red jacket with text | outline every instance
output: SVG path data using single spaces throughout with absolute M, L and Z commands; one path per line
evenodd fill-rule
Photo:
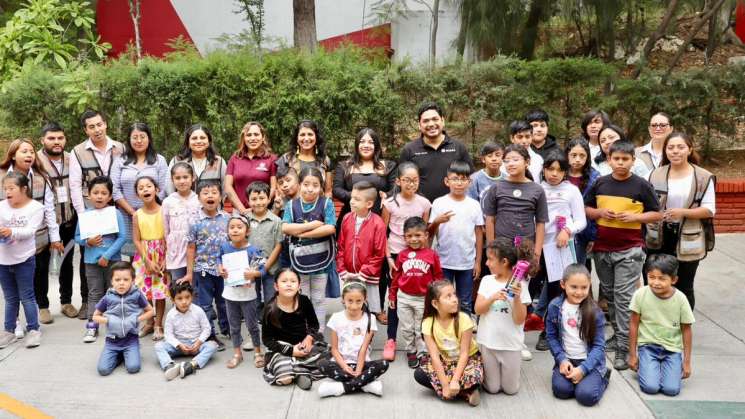
M 342 280 L 346 274 L 357 274 L 360 280 L 370 284 L 378 284 L 381 274 L 383 262 L 386 256 L 387 241 L 386 236 L 386 226 L 380 216 L 370 211 L 368 216 L 361 224 L 359 232 L 355 232 L 356 214 L 351 212 L 343 217 L 338 242 L 338 248 L 336 257 L 337 269 Z

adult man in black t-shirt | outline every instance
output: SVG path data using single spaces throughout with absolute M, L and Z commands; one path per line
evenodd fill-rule
M 444 183 L 449 165 L 454 161 L 465 161 L 473 168 L 473 161 L 464 144 L 457 140 L 448 136 L 443 129 L 445 122 L 443 111 L 435 102 L 425 102 L 418 111 L 418 121 L 421 134 L 419 138 L 405 145 L 401 153 L 400 162 L 410 161 L 418 166 L 420 174 L 420 182 L 419 193 L 431 201 L 448 193 L 448 189 Z

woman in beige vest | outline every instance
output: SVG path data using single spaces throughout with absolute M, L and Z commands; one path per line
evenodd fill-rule
M 704 258 L 711 246 L 711 240 L 707 239 L 705 224 L 715 215 L 715 178 L 711 173 L 698 166 L 699 158 L 692 140 L 686 133 L 673 132 L 664 141 L 661 165 L 651 173 L 649 179 L 660 199 L 660 208 L 664 215 L 661 222 L 647 225 L 646 241 L 649 254 L 664 253 L 676 256 L 679 262 L 677 288 L 685 294 L 692 309 L 695 304 L 693 284 L 699 261 Z

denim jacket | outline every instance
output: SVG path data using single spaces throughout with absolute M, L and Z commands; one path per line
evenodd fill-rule
M 557 367 L 562 362 L 569 359 L 563 348 L 561 308 L 566 296 L 563 294 L 558 297 L 554 298 L 549 305 L 545 323 L 547 340 L 549 344 L 551 352 L 554 357 Z M 592 345 L 587 348 L 587 358 L 579 365 L 586 377 L 590 371 L 595 369 L 603 376 L 606 370 L 605 355 L 605 339 L 604 334 L 605 318 L 601 310 L 597 308 L 596 315 L 596 334 Z
M 107 322 L 106 338 L 120 339 L 125 337 L 130 334 L 138 334 L 138 317 L 143 311 L 143 307 L 140 306 L 141 291 L 134 285 L 126 294 L 120 295 L 111 287 L 104 296 L 107 304 L 105 314 Z

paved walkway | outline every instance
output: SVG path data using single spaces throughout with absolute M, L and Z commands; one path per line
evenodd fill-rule
M 82 344 L 84 322 L 65 318 L 59 314 L 59 305 L 52 307 L 56 323 L 43 327 L 43 346 L 30 350 L 17 343 L 0 351 L 0 418 L 12 417 L 7 411 L 29 414 L 40 412 L 56 417 L 71 418 L 195 417 L 320 418 L 463 418 L 475 416 L 493 418 L 651 418 L 722 418 L 745 417 L 745 235 L 723 235 L 718 237 L 717 248 L 701 265 L 696 285 L 697 300 L 692 377 L 685 381 L 680 397 L 640 395 L 635 373 L 628 371 L 621 374 L 613 372 L 609 388 L 597 407 L 583 408 L 573 400 L 563 401 L 553 398 L 550 391 L 551 358 L 549 352 L 534 352 L 534 359 L 523 364 L 521 391 L 515 396 L 483 394 L 481 406 L 472 408 L 463 403 L 441 402 L 414 382 L 401 351 L 384 378 L 383 398 L 360 394 L 320 400 L 314 390 L 307 392 L 294 388 L 269 387 L 262 379 L 260 372 L 252 366 L 251 355 L 237 370 L 227 370 L 224 365 L 231 355 L 229 351 L 221 353 L 204 369 L 184 380 L 165 381 L 157 365 L 150 340 L 142 340 L 143 370 L 135 375 L 128 375 L 121 367 L 108 377 L 98 377 L 95 365 L 104 339 L 94 344 Z M 375 356 L 379 356 L 384 338 L 383 333 L 375 339 Z M 531 331 L 526 338 L 530 348 L 535 344 L 537 333 Z M 341 309 L 338 301 L 330 301 L 330 312 Z M 56 291 L 56 283 L 49 288 Z

